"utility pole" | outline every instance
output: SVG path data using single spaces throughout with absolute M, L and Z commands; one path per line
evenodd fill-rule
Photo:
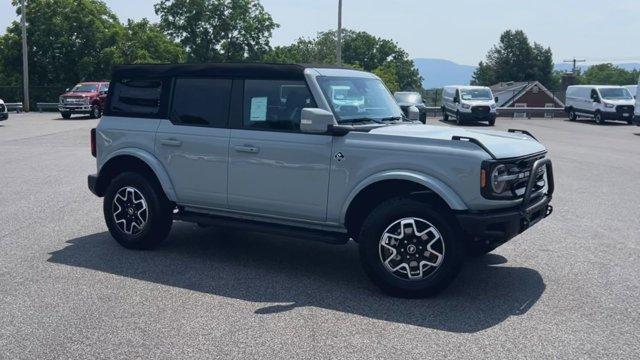
M 340 66 L 342 65 L 342 0 L 338 0 L 338 6 L 339 4 L 338 13 L 338 21 L 337 42 L 337 65 Z
M 28 61 L 27 34 L 26 11 L 25 0 L 21 0 L 21 17 L 22 39 L 22 52 L 23 74 L 23 111 L 29 112 L 29 84 Z
M 565 60 L 562 62 L 567 63 L 571 63 L 573 64 L 572 73 L 575 74 L 576 74 L 577 68 L 577 63 L 583 63 L 587 61 L 584 59 L 577 59 L 574 57 L 573 59 L 569 60 Z

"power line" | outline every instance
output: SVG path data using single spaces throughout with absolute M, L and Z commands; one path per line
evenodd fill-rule
M 586 62 L 586 59 L 578 59 L 574 57 L 573 59 L 569 60 L 565 60 L 562 62 L 567 63 L 571 63 L 573 64 L 572 73 L 574 73 L 575 74 L 577 70 L 577 63 L 582 63 Z

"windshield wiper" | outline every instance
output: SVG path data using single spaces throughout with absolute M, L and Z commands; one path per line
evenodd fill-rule
M 341 120 L 339 124 L 345 124 L 364 123 L 369 123 L 371 122 L 379 124 L 383 124 L 384 123 L 380 120 L 375 119 L 367 117 L 363 117 L 361 118 L 357 118 Z

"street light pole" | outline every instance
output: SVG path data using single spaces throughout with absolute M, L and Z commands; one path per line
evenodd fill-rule
M 29 112 L 29 85 L 28 62 L 27 33 L 26 12 L 25 0 L 21 0 L 21 17 L 22 39 L 22 51 L 23 73 L 23 111 Z
M 337 42 L 337 65 L 340 66 L 342 65 L 342 0 L 339 0 L 338 17 L 338 21 Z

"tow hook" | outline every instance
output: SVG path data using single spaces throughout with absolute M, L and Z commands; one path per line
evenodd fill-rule
M 546 210 L 546 214 L 545 217 L 546 217 L 550 216 L 553 212 L 554 208 L 552 207 L 554 206 L 548 205 Z

